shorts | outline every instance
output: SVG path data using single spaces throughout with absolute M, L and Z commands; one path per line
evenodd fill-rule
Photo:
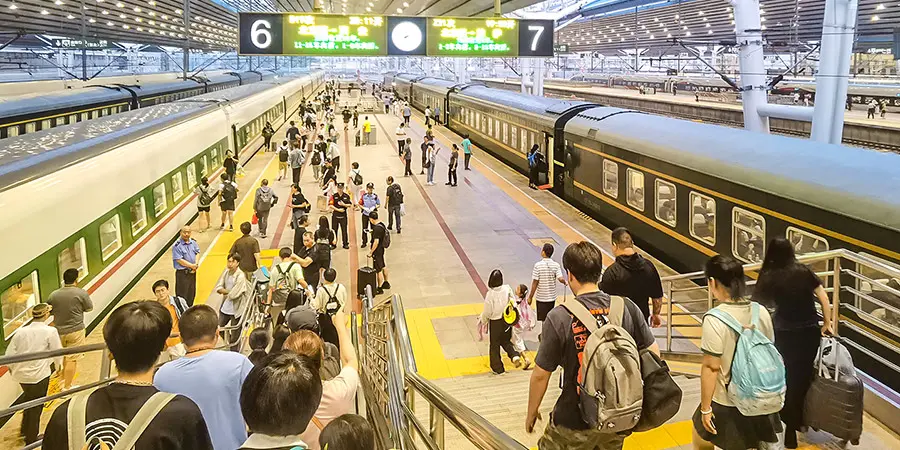
M 381 272 L 385 267 L 384 251 L 380 251 L 373 254 L 373 267 L 376 272 Z
M 198 212 L 210 212 L 211 207 L 209 206 L 198 206 Z
M 613 433 L 602 433 L 595 430 L 574 430 L 552 424 L 552 415 L 550 422 L 547 426 L 544 433 L 540 438 L 538 442 L 538 448 L 542 450 L 594 450 L 598 449 L 607 450 L 615 450 L 622 449 L 625 436 Z
M 553 302 L 535 301 L 536 305 L 537 319 L 539 321 L 544 321 L 549 313 L 557 304 Z
M 80 346 L 85 344 L 86 333 L 84 329 L 60 335 L 61 346 L 64 348 Z M 85 354 L 82 353 L 76 354 L 64 356 L 64 362 L 70 362 L 77 361 L 83 358 Z
M 220 209 L 223 211 L 234 211 L 235 207 L 234 200 L 226 200 L 228 201 L 224 201 L 220 202 Z
M 290 167 L 288 162 L 285 162 L 279 161 L 279 170 L 286 170 Z
M 693 428 L 701 438 L 712 443 L 718 448 L 726 450 L 758 448 L 762 442 L 774 443 L 780 440 L 778 434 L 784 430 L 778 413 L 753 417 L 743 416 L 736 407 L 726 406 L 713 402 L 712 407 L 717 434 L 711 434 L 703 427 L 699 405 L 692 417 Z

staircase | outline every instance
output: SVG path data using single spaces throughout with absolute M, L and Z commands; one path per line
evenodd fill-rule
M 501 375 L 483 374 L 433 380 L 435 385 L 503 431 L 529 448 L 535 448 L 560 392 L 559 383 L 560 370 L 555 371 L 552 376 L 540 410 L 544 421 L 537 423 L 535 434 L 526 434 L 524 427 L 528 398 L 530 371 L 513 370 Z M 700 400 L 700 386 L 699 379 L 678 375 L 673 377 L 683 391 L 682 410 L 669 422 L 675 422 L 689 420 Z M 446 448 L 464 450 L 477 449 L 454 428 L 447 426 L 445 433 Z M 427 403 L 417 395 L 416 400 L 416 415 L 422 423 L 428 423 L 428 414 Z

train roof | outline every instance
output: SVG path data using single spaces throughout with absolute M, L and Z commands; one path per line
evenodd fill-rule
M 471 85 L 463 88 L 456 94 L 465 97 L 469 97 L 532 113 L 537 115 L 560 114 L 566 110 L 576 106 L 589 104 L 591 102 L 566 100 L 523 94 L 507 90 L 491 88 L 479 85 Z
M 92 86 L 83 88 L 63 90 L 53 92 L 0 98 L 0 119 L 28 114 L 38 113 L 46 111 L 81 107 L 85 105 L 120 100 L 127 101 L 131 100 L 131 95 L 127 90 L 120 88 L 108 88 L 97 86 Z
M 237 77 L 235 75 L 223 74 L 216 74 L 205 77 L 210 84 L 226 83 L 235 81 Z
M 180 80 L 176 81 L 143 83 L 139 85 L 135 86 L 135 91 L 139 97 L 143 97 L 160 93 L 178 91 L 189 89 L 193 89 L 204 86 L 203 85 L 193 80 Z
M 567 123 L 565 131 L 594 139 L 643 155 L 779 196 L 895 230 L 900 231 L 900 197 L 895 193 L 900 170 L 900 155 L 859 148 L 819 143 L 809 140 L 747 131 L 733 128 L 657 116 L 637 112 L 598 107 L 582 112 Z

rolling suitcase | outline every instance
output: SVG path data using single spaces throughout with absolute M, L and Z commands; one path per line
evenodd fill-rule
M 371 286 L 372 297 L 374 298 L 377 285 L 377 278 L 375 269 L 371 266 L 365 266 L 358 269 L 357 278 L 357 285 L 358 291 L 357 293 L 360 298 L 365 298 L 365 294 L 366 286 Z M 371 258 L 367 258 L 367 262 L 371 262 Z
M 804 422 L 811 428 L 827 432 L 842 440 L 858 445 L 862 430 L 864 385 L 852 367 L 842 367 L 848 358 L 834 358 L 835 366 L 827 368 L 827 357 L 823 358 L 823 353 L 829 348 L 836 355 L 841 346 L 835 337 L 821 341 L 817 359 L 816 374 L 805 399 L 804 408 Z

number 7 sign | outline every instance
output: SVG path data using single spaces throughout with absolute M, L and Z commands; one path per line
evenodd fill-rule
M 519 20 L 519 56 L 526 57 L 550 57 L 554 56 L 553 48 L 554 40 L 554 32 L 555 22 L 552 20 Z

